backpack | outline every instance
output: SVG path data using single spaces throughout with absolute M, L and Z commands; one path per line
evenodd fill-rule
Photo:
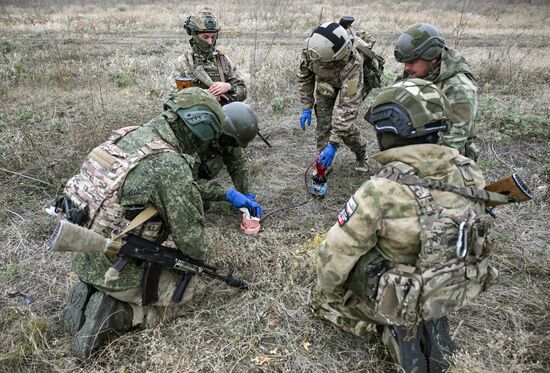
M 363 68 L 363 72 L 365 91 L 365 95 L 375 88 L 381 87 L 382 83 L 384 69 L 385 59 L 371 50 L 376 42 L 374 38 L 363 31 L 355 31 L 353 28 L 349 27 L 348 32 L 352 41 L 353 47 L 364 57 Z

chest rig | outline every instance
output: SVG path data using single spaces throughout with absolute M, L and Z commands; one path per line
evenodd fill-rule
M 85 213 L 81 225 L 106 237 L 114 236 L 128 225 L 131 219 L 126 216 L 127 209 L 118 203 L 118 195 L 129 172 L 135 168 L 141 160 L 151 155 L 166 152 L 177 152 L 171 145 L 161 140 L 156 140 L 144 145 L 132 153 L 127 153 L 117 146 L 116 142 L 139 127 L 125 127 L 114 132 L 107 141 L 92 150 L 86 159 L 81 169 L 80 173 L 71 178 L 66 185 L 64 192 L 66 199 L 77 209 Z M 156 222 L 147 222 L 134 229 L 131 233 L 137 236 L 153 241 L 160 235 L 162 224 L 161 220 Z

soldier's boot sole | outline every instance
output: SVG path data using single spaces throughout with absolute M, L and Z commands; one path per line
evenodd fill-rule
M 128 331 L 132 325 L 132 309 L 128 304 L 118 301 L 102 292 L 96 292 L 91 297 L 85 311 L 85 322 L 75 335 L 72 344 L 72 349 L 74 356 L 83 361 L 87 359 L 96 348 L 104 344 L 110 338 Z
M 429 365 L 430 373 L 438 373 L 446 371 L 450 365 L 450 358 L 455 350 L 455 346 L 449 334 L 449 329 L 448 318 L 446 317 L 436 320 L 424 322 L 424 329 L 425 355 Z
M 390 326 L 386 326 L 382 334 L 382 342 L 388 347 L 393 358 L 400 366 L 400 372 L 411 373 L 428 373 L 428 368 L 426 360 L 421 348 L 419 332 L 417 331 L 415 338 L 407 338 L 407 329 L 402 327 Z M 420 326 L 417 330 L 421 331 Z
M 76 333 L 84 323 L 85 319 L 84 313 L 88 302 L 91 296 L 95 291 L 94 287 L 79 280 L 72 288 L 69 294 L 68 304 L 66 306 L 62 311 L 60 317 L 60 321 L 65 331 L 71 334 Z
M 366 161 L 356 161 L 354 165 L 354 169 L 356 172 L 363 173 L 369 173 L 370 169 Z

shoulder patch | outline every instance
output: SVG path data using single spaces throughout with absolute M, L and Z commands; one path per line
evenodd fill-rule
M 357 93 L 358 89 L 358 79 L 356 78 L 352 80 L 351 79 L 348 83 L 348 87 L 347 94 L 349 96 L 353 96 Z
M 338 222 L 340 226 L 342 226 L 346 223 L 356 210 L 358 206 L 353 196 L 347 201 L 347 202 L 344 209 L 339 213 L 338 218 Z

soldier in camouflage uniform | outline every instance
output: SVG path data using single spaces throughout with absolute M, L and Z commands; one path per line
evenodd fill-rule
M 362 185 L 346 204 L 318 250 L 317 272 L 318 281 L 310 296 L 314 312 L 352 334 L 371 340 L 380 336 L 396 360 L 406 372 L 440 372 L 448 367 L 448 357 L 453 347 L 449 336 L 447 314 L 467 304 L 494 279 L 495 271 L 488 264 L 485 236 L 489 222 L 484 212 L 484 204 L 470 196 L 467 191 L 484 187 L 484 179 L 480 170 L 471 159 L 463 156 L 455 149 L 437 144 L 439 132 L 446 130 L 451 113 L 448 102 L 437 87 L 425 80 L 411 79 L 396 83 L 381 92 L 365 117 L 375 128 L 381 152 L 374 157 L 382 166 L 381 171 Z
M 401 79 L 412 78 L 421 78 L 433 82 L 445 94 L 451 105 L 452 110 L 451 125 L 449 129 L 441 134 L 441 143 L 456 149 L 462 154 L 477 161 L 479 150 L 472 141 L 475 136 L 474 122 L 478 104 L 476 83 L 470 67 L 461 54 L 457 51 L 446 46 L 444 37 L 437 28 L 430 24 L 422 23 L 410 27 L 401 34 L 397 42 L 394 52 L 395 57 L 398 62 L 404 63 L 404 73 Z
M 107 237 L 119 232 L 133 220 L 140 210 L 153 206 L 159 213 L 131 231 L 134 235 L 159 243 L 163 242 L 169 233 L 177 249 L 194 259 L 203 260 L 207 254 L 203 243 L 204 229 L 203 203 L 200 188 L 193 176 L 193 159 L 189 154 L 205 154 L 217 141 L 238 145 L 251 140 L 239 136 L 239 124 L 243 119 L 250 120 L 255 116 L 244 103 L 231 103 L 241 107 L 236 110 L 224 111 L 210 94 L 200 88 L 190 88 L 175 94 L 165 105 L 165 111 L 142 126 L 124 128 L 117 131 L 104 143 L 94 149 L 88 156 L 79 173 L 68 181 L 64 191 L 64 206 L 73 206 L 65 214 L 68 220 Z M 163 268 L 157 283 L 146 285 L 141 282 L 145 275 L 143 263 L 128 262 L 116 280 L 105 277 L 113 258 L 103 254 L 93 253 L 75 253 L 72 266 L 80 281 L 71 290 L 68 304 L 61 314 L 62 323 L 68 331 L 75 334 L 72 346 L 75 356 L 83 360 L 87 358 L 95 348 L 102 344 L 113 334 L 124 332 L 135 326 L 148 327 L 180 315 L 186 310 L 200 284 L 198 277 L 192 278 L 180 300 L 176 303 L 172 298 L 181 280 L 181 274 Z M 231 188 L 224 197 L 237 208 L 246 207 L 255 215 L 261 214 L 261 207 L 252 199 Z M 143 288 L 159 289 L 151 295 L 149 303 L 145 304 Z
M 218 19 L 210 12 L 205 10 L 187 18 L 184 25 L 187 34 L 191 36 L 190 42 L 191 48 L 186 50 L 175 62 L 173 72 L 174 78 L 178 76 L 193 78 L 193 85 L 208 90 L 222 105 L 232 101 L 244 101 L 247 96 L 247 90 L 242 76 L 229 58 L 222 52 L 216 48 L 216 42 L 221 28 Z
M 317 119 L 316 134 L 317 149 L 321 154 L 319 161 L 325 168 L 329 167 L 339 146 L 343 143 L 356 155 L 356 170 L 363 172 L 369 171 L 365 161 L 366 153 L 366 143 L 361 137 L 360 132 L 355 123 L 359 108 L 366 96 L 367 91 L 364 85 L 363 70 L 363 56 L 352 46 L 352 42 L 346 30 L 337 23 L 326 22 L 317 27 L 306 41 L 301 57 L 298 78 L 300 100 L 304 109 L 300 121 L 303 131 L 306 124 L 311 125 L 311 112 L 313 108 Z

